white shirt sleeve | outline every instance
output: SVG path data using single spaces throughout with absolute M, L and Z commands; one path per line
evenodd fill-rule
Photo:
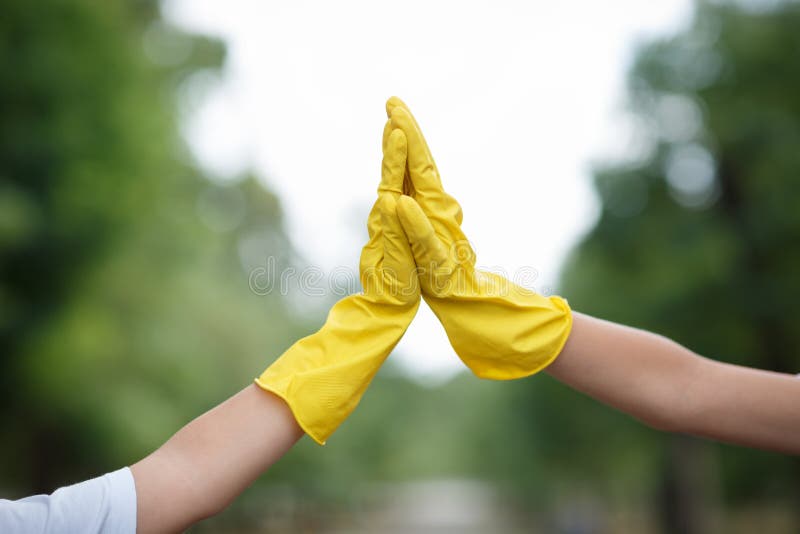
M 59 534 L 63 533 L 110 534 L 136 534 L 136 494 L 134 481 L 130 468 L 126 467 L 106 475 L 69 486 L 60 488 L 50 495 L 37 495 L 14 501 L 0 499 L 0 534 Z

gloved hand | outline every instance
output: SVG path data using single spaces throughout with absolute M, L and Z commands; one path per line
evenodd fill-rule
M 260 387 L 277 395 L 287 402 L 301 428 L 319 444 L 323 444 L 355 408 L 376 372 L 405 332 L 419 307 L 420 291 L 411 249 L 397 217 L 396 202 L 401 193 L 406 163 L 407 140 L 401 130 L 385 132 L 381 183 L 378 189 L 378 197 L 368 217 L 369 240 L 361 253 L 360 272 L 364 293 L 346 297 L 333 306 L 324 325 L 318 332 L 295 343 L 255 381 Z
M 404 230 L 411 244 L 418 270 L 424 298 L 441 322 L 455 351 L 467 366 L 479 377 L 494 379 L 512 379 L 530 375 L 546 367 L 558 356 L 570 332 L 572 321 L 571 311 L 564 299 L 555 296 L 547 298 L 519 286 L 496 274 L 475 270 L 475 253 L 461 229 L 462 211 L 455 199 L 443 190 L 438 171 L 419 127 L 406 105 L 399 98 L 393 97 L 387 102 L 388 123 L 385 133 L 399 128 L 405 133 L 408 144 L 406 184 L 403 189 L 411 195 L 398 198 L 398 214 Z

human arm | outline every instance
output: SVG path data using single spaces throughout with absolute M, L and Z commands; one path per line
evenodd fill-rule
M 492 378 L 518 378 L 545 368 L 558 379 L 659 429 L 689 433 L 744 445 L 800 454 L 800 380 L 791 376 L 732 365 L 704 358 L 661 336 L 572 313 L 562 299 L 538 297 L 491 273 L 480 273 L 453 291 L 444 283 L 453 279 L 452 273 L 463 269 L 457 258 L 462 251 L 473 254 L 461 230 L 461 211 L 456 201 L 444 191 L 435 164 L 417 123 L 404 103 L 393 96 L 386 105 L 391 121 L 404 130 L 409 139 L 408 160 L 409 195 L 398 202 L 398 211 L 418 263 L 424 296 L 447 330 L 455 351 L 477 375 Z M 450 325 L 456 320 L 464 324 L 459 333 L 451 336 Z M 475 280 L 490 281 L 494 289 L 490 294 Z
M 136 488 L 138 534 L 178 532 L 203 519 L 219 513 L 262 473 L 288 451 L 303 433 L 286 405 L 281 399 L 251 384 L 229 399 L 187 424 L 157 450 L 131 467 Z
M 364 293 L 346 297 L 333 305 L 325 323 L 319 331 L 298 341 L 274 362 L 257 378 L 256 383 L 186 426 L 161 448 L 133 468 L 139 503 L 139 532 L 169 532 L 182 529 L 223 509 L 262 472 L 284 454 L 304 432 L 322 445 L 356 407 L 371 380 L 413 319 L 420 300 L 413 259 L 395 211 L 395 199 L 400 193 L 405 165 L 405 139 L 401 131 L 386 134 L 379 196 L 368 219 L 369 241 L 362 251 L 360 270 Z
M 266 369 L 252 385 L 185 426 L 156 451 L 133 466 L 44 495 L 14 501 L 0 500 L 0 532 L 30 532 L 50 530 L 69 532 L 132 532 L 138 521 L 138 532 L 176 532 L 219 512 L 295 443 L 304 431 L 318 443 L 323 443 L 356 407 L 371 380 L 407 328 L 417 310 L 420 298 L 413 258 L 396 213 L 396 199 L 401 193 L 406 150 L 404 134 L 388 130 L 384 138 L 384 156 L 379 194 L 368 220 L 369 241 L 362 251 L 360 271 L 364 292 L 341 299 L 331 310 L 321 330 L 298 341 Z
M 95 478 L 59 488 L 50 495 L 37 495 L 13 501 L 0 499 L 0 531 L 4 534 L 26 534 L 52 532 L 75 532 L 88 533 L 179 532 L 196 522 L 222 510 L 259 475 L 287 451 L 302 434 L 287 405 L 275 396 L 252 385 L 185 426 L 156 451 L 134 465 Z
M 559 381 L 596 399 L 631 415 L 649 425 L 665 431 L 686 433 L 746 446 L 768 449 L 800 455 L 800 380 L 791 375 L 749 368 L 716 361 L 700 356 L 671 340 L 659 335 L 573 312 L 573 327 L 563 351 L 546 370 Z

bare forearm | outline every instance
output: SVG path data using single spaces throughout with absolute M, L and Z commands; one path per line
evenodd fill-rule
M 660 429 L 694 434 L 744 445 L 800 453 L 800 381 L 789 375 L 751 369 L 722 363 L 703 358 L 674 342 L 661 336 L 575 313 L 572 333 L 562 353 L 547 370 L 551 375 L 570 386 Z
M 137 533 L 173 532 L 182 531 L 195 522 L 220 512 L 264 471 L 290 449 L 302 434 L 287 405 L 280 399 L 252 385 L 186 425 L 159 449 L 132 467 L 137 493 Z
M 800 380 L 792 375 L 743 367 L 709 360 L 705 360 L 704 380 L 696 382 L 691 397 L 698 399 L 695 405 L 688 405 L 687 424 L 682 428 L 685 432 L 742 445 L 773 450 L 793 454 L 800 454 Z

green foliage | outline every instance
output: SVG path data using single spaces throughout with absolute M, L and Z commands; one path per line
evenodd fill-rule
M 726 4 L 700 2 L 692 27 L 683 33 L 641 48 L 630 74 L 631 109 L 642 124 L 641 138 L 649 145 L 643 156 L 597 171 L 595 183 L 603 208 L 596 226 L 575 249 L 563 273 L 563 288 L 577 310 L 662 333 L 711 358 L 792 373 L 800 369 L 800 338 L 795 317 L 800 291 L 800 250 L 800 189 L 796 177 L 800 164 L 800 64 L 793 58 L 800 49 L 800 5 L 792 2 L 780 5 L 773 11 L 755 14 Z M 794 461 L 778 455 L 721 447 L 710 456 L 721 469 L 723 499 L 798 499 L 798 471 Z M 615 448 L 600 440 L 596 445 L 610 456 Z M 674 459 L 664 458 L 666 471 L 677 469 Z M 607 431 L 616 434 L 616 424 Z
M 156 447 L 186 422 L 248 382 L 306 328 L 293 319 L 281 295 L 259 296 L 249 290 L 248 275 L 239 262 L 239 250 L 249 239 L 272 245 L 262 251 L 290 260 L 292 253 L 282 227 L 278 201 L 249 177 L 224 187 L 210 184 L 191 163 L 178 134 L 176 91 L 196 70 L 218 68 L 225 55 L 220 42 L 182 33 L 160 21 L 156 2 L 100 3 L 81 0 L 47 0 L 40 2 L 5 1 L 0 26 L 1 117 L 0 172 L 0 445 L 3 457 L 17 459 L 0 465 L 4 482 L 20 492 L 49 491 L 57 485 L 130 463 Z

